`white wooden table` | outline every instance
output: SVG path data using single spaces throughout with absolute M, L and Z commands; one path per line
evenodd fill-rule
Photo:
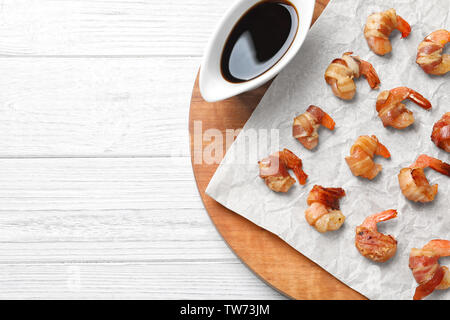
M 188 117 L 190 95 L 204 46 L 215 23 L 233 1 L 225 0 L 0 0 L 0 298 L 65 298 L 232 299 L 277 299 L 283 297 L 251 273 L 228 248 L 215 229 L 204 209 L 195 186 L 189 156 Z

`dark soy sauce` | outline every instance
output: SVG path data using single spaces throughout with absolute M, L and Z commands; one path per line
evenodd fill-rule
M 240 19 L 233 28 L 226 42 L 222 53 L 221 62 L 221 71 L 224 78 L 229 81 L 235 83 L 241 83 L 255 78 L 266 72 L 278 62 L 288 50 L 296 35 L 298 27 L 298 15 L 294 6 L 288 1 L 262 1 L 250 8 Z

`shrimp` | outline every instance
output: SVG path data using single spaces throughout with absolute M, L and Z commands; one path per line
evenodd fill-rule
M 260 177 L 265 180 L 266 185 L 272 190 L 276 192 L 287 192 L 296 181 L 292 178 L 287 171 L 287 168 L 292 169 L 298 180 L 301 185 L 306 184 L 307 174 L 302 169 L 302 160 L 290 151 L 287 149 L 276 153 L 258 162 L 260 170 Z
M 358 78 L 362 75 L 365 76 L 371 88 L 375 89 L 379 87 L 380 81 L 378 76 L 373 66 L 368 62 L 361 59 L 357 56 L 351 56 L 352 52 L 347 52 L 343 54 L 342 58 L 334 59 L 328 67 L 325 73 L 325 81 L 330 85 L 335 96 L 345 100 L 351 100 L 354 96 L 356 92 L 356 87 L 353 78 Z
M 418 300 L 422 299 L 432 293 L 435 289 L 440 290 L 444 290 L 450 288 L 450 273 L 448 268 L 444 266 L 440 266 L 438 261 L 440 257 L 445 257 L 450 256 L 450 240 L 436 240 L 438 239 L 429 241 L 422 249 L 413 248 L 411 249 L 409 261 L 409 267 L 412 271 L 414 278 L 419 285 L 416 289 L 413 299 Z
M 411 201 L 424 203 L 433 201 L 438 191 L 438 185 L 436 184 L 432 186 L 429 183 L 424 173 L 424 168 L 430 167 L 430 168 L 447 176 L 450 176 L 450 164 L 443 162 L 438 159 L 422 154 L 417 158 L 416 162 L 409 167 L 401 169 L 398 179 L 401 190 L 405 197 Z
M 403 129 L 413 124 L 414 122 L 414 117 L 412 112 L 407 109 L 405 105 L 401 103 L 404 100 L 409 99 L 427 111 L 432 108 L 431 103 L 420 94 L 413 90 L 406 87 L 398 87 L 391 90 L 381 92 L 377 98 L 376 107 L 379 116 L 383 123 L 384 127 L 391 126 L 397 129 Z
M 308 208 L 305 212 L 305 217 L 308 223 L 316 228 L 316 230 L 322 233 L 329 231 L 334 231 L 339 229 L 345 221 L 345 217 L 340 210 L 339 199 L 345 196 L 345 191 L 341 188 L 325 188 L 316 184 L 310 192 L 307 199 Z
M 355 176 L 360 176 L 367 179 L 371 180 L 376 177 L 381 170 L 382 170 L 382 166 L 374 163 L 373 159 L 374 155 L 379 155 L 385 158 L 390 158 L 390 154 L 387 148 L 382 144 L 378 140 L 376 136 L 372 135 L 371 137 L 367 136 L 360 136 L 350 150 L 350 156 L 346 157 L 345 159 L 350 169 Z
M 334 120 L 326 113 L 320 108 L 316 106 L 311 105 L 306 112 L 300 115 L 294 119 L 293 130 L 293 136 L 306 148 L 310 150 L 316 147 L 318 143 L 319 136 L 318 135 L 318 129 L 320 125 L 322 125 L 331 130 L 334 130 L 335 124 Z
M 392 236 L 383 234 L 377 231 L 377 223 L 389 220 L 397 217 L 397 211 L 392 209 L 374 214 L 366 218 L 362 224 L 356 228 L 355 245 L 358 250 L 363 256 L 376 262 L 385 262 L 395 255 L 397 248 L 397 240 Z
M 433 129 L 431 137 L 432 141 L 440 148 L 447 152 L 450 152 L 450 112 L 446 112 L 443 116 L 433 127 Z
M 416 62 L 426 73 L 434 75 L 441 75 L 445 74 L 450 71 L 450 54 L 442 54 L 444 48 L 447 43 L 450 42 L 450 31 L 443 29 L 432 32 L 430 35 L 429 35 L 419 44 Z
M 402 35 L 402 38 L 407 38 L 411 31 L 411 27 L 403 18 L 396 14 L 395 9 L 390 9 L 383 12 L 371 14 L 368 18 L 364 30 L 364 35 L 371 50 L 378 55 L 384 55 L 392 51 L 392 47 L 390 42 L 389 37 L 393 30 L 396 29 L 400 31 Z

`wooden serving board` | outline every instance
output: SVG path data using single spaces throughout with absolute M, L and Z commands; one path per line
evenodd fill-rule
M 193 91 L 190 108 L 189 127 L 191 142 L 191 156 L 194 174 L 200 194 L 207 212 L 218 230 L 226 242 L 242 261 L 255 273 L 273 287 L 289 297 L 297 299 L 365 299 L 365 297 L 344 284 L 310 260 L 294 249 L 275 235 L 261 228 L 239 215 L 227 209 L 205 194 L 205 190 L 219 164 L 194 164 L 194 156 L 202 154 L 204 149 L 210 142 L 205 142 L 201 145 L 195 145 L 193 136 L 194 126 L 194 121 L 201 121 L 203 133 L 209 129 L 219 129 L 225 138 L 225 129 L 242 129 L 271 83 L 254 90 L 226 100 L 214 103 L 209 103 L 203 100 L 199 90 L 197 77 Z M 317 0 L 312 23 L 316 21 L 330 0 Z

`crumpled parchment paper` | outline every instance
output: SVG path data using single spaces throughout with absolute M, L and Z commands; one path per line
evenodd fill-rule
M 423 246 L 431 239 L 450 239 L 449 178 L 427 168 L 426 174 L 430 182 L 439 184 L 439 191 L 435 200 L 427 204 L 418 204 L 405 199 L 399 187 L 397 177 L 400 169 L 413 163 L 419 154 L 424 153 L 449 162 L 449 154 L 436 147 L 430 139 L 433 124 L 450 110 L 450 74 L 443 76 L 428 76 L 415 62 L 418 44 L 432 31 L 443 28 L 450 29 L 450 1 L 446 0 L 332 0 L 313 27 L 296 58 L 277 77 L 225 157 L 207 188 L 207 194 L 228 208 L 275 234 L 349 286 L 371 299 L 411 299 L 417 285 L 408 266 L 410 248 Z M 324 72 L 332 60 L 341 56 L 345 51 L 350 51 L 373 64 L 381 80 L 381 89 L 372 91 L 364 78 L 356 80 L 357 94 L 351 102 L 336 98 L 324 80 Z M 399 241 L 396 255 L 385 264 L 375 263 L 361 256 L 354 244 L 355 229 L 367 216 L 388 209 L 398 209 L 399 217 L 379 224 L 379 231 L 393 235 Z M 376 97 L 383 90 L 388 90 L 399 86 L 406 86 L 418 91 L 431 101 L 433 108 L 429 112 L 410 102 L 406 103 L 416 118 L 414 125 L 404 130 L 384 128 L 375 108 Z M 272 192 L 259 177 L 257 161 L 282 148 L 288 148 L 303 159 L 303 168 L 309 176 L 305 187 L 296 183 L 286 195 Z M 308 224 L 304 217 L 307 195 L 315 183 L 327 187 L 343 187 L 347 195 L 341 201 L 341 210 L 347 218 L 341 230 L 321 234 Z M 401 39 L 398 30 L 391 35 L 392 53 L 382 57 L 370 51 L 363 34 L 364 25 L 369 14 L 392 8 L 412 26 L 409 38 Z M 375 162 L 382 164 L 384 170 L 372 181 L 353 176 L 344 159 L 358 135 L 376 135 L 392 154 L 391 160 L 375 156 Z M 319 129 L 319 146 L 310 152 L 291 136 L 294 117 L 304 112 L 310 104 L 320 106 L 336 120 L 336 130 Z M 436 290 L 427 299 L 450 299 L 450 290 Z M 270 139 L 270 129 L 279 129 L 279 138 Z M 259 139 L 257 147 L 248 143 L 256 133 Z M 441 264 L 448 264 L 449 258 L 441 258 Z M 267 142 L 261 138 L 268 134 Z

